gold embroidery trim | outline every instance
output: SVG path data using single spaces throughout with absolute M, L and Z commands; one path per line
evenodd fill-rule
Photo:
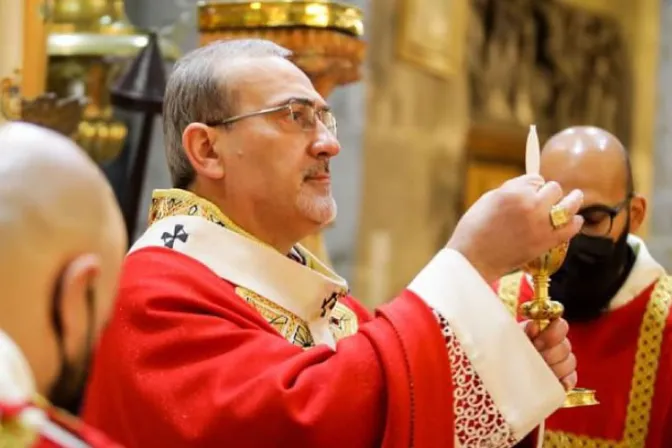
M 261 244 L 263 243 L 237 225 L 231 220 L 214 204 L 188 191 L 179 189 L 169 189 L 165 190 L 155 190 L 152 195 L 152 199 L 148 219 L 148 225 L 152 225 L 155 222 L 166 217 L 183 215 L 192 216 L 198 216 L 215 223 L 223 226 L 235 232 Z
M 281 335 L 289 342 L 305 349 L 316 346 L 307 324 L 304 320 L 282 307 L 250 290 L 242 287 L 236 287 L 235 292 L 249 304 Z M 358 331 L 358 322 L 356 314 L 341 302 L 337 302 L 330 316 L 330 331 L 336 341 L 354 334 Z
M 625 448 L 644 447 L 647 438 L 656 378 L 664 331 L 672 301 L 672 278 L 664 276 L 658 282 L 647 305 L 646 311 L 641 324 L 630 392 L 623 437 L 620 441 L 596 439 L 560 432 L 546 431 L 544 439 L 544 448 Z
M 522 271 L 503 276 L 499 283 L 497 293 L 511 314 L 515 317 L 518 315 L 517 311 L 521 285 L 521 281 L 524 275 Z

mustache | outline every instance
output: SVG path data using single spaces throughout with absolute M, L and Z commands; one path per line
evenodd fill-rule
M 329 174 L 330 172 L 330 164 L 328 160 L 324 160 L 318 164 L 308 169 L 304 174 L 304 179 L 306 179 L 322 175 Z

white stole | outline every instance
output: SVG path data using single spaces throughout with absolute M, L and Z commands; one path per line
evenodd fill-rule
M 131 249 L 129 254 L 146 247 L 167 247 L 199 261 L 220 277 L 238 286 L 248 289 L 298 316 L 306 322 L 316 344 L 325 344 L 335 349 L 335 341 L 329 329 L 329 316 L 338 298 L 347 292 L 347 282 L 301 247 L 302 252 L 308 254 L 319 267 L 319 272 L 292 260 L 274 249 L 198 216 L 177 215 L 168 217 L 153 223 Z

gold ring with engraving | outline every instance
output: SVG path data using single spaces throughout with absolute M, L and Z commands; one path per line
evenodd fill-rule
M 550 217 L 551 223 L 554 229 L 557 229 L 569 223 L 570 219 L 569 213 L 567 212 L 566 208 L 560 205 L 556 204 L 551 209 L 550 213 Z

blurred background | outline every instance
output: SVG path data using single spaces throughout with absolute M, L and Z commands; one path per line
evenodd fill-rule
M 338 220 L 322 234 L 305 241 L 349 280 L 355 293 L 372 306 L 389 299 L 444 245 L 461 213 L 486 191 L 523 172 L 525 140 L 529 124 L 537 124 L 542 139 L 569 125 L 595 125 L 608 129 L 621 139 L 631 153 L 637 190 L 647 196 L 652 207 L 642 233 L 654 255 L 668 270 L 672 269 L 672 179 L 666 175 L 672 168 L 672 91 L 672 0 L 351 0 L 347 3 L 315 0 L 199 2 L 183 0 L 0 0 L 0 120 L 22 119 L 43 124 L 73 137 L 101 165 L 113 186 L 126 217 L 129 234 L 136 238 L 145 228 L 151 190 L 171 187 L 163 150 L 160 109 L 162 88 L 176 57 L 217 38 L 264 37 L 295 50 L 296 61 L 335 108 L 343 151 L 333 162 L 335 196 L 339 206 Z

